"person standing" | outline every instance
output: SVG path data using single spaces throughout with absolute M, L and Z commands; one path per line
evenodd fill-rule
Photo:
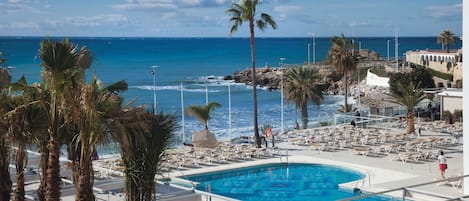
M 439 167 L 442 178 L 446 178 L 445 173 L 445 172 L 447 168 L 447 161 L 445 155 L 444 157 L 444 153 L 441 149 L 439 157 L 438 158 Z

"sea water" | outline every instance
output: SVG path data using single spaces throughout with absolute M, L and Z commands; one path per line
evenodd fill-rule
M 124 79 L 129 85 L 129 90 L 122 94 L 127 102 L 137 97 L 136 105 L 145 104 L 150 111 L 153 105 L 153 92 L 156 92 L 157 111 L 177 115 L 179 122 L 178 141 L 190 142 L 190 137 L 193 132 L 203 129 L 203 125 L 190 116 L 186 116 L 182 125 L 182 108 L 193 104 L 204 105 L 207 100 L 219 102 L 223 106 L 214 110 L 208 127 L 219 139 L 224 140 L 241 136 L 252 136 L 253 120 L 252 87 L 223 80 L 222 77 L 251 67 L 251 52 L 249 38 L 104 38 L 73 38 L 69 40 L 79 46 L 87 46 L 93 57 L 93 63 L 87 74 L 88 80 L 94 73 L 105 85 Z M 29 83 L 41 81 L 41 62 L 38 56 L 39 43 L 47 37 L 0 37 L 0 49 L 5 57 L 14 81 L 25 75 Z M 312 43 L 311 38 L 256 38 L 256 66 L 261 67 L 268 66 L 277 67 L 282 57 L 286 64 L 303 64 L 308 62 L 308 43 Z M 281 131 L 281 92 L 259 88 L 258 93 L 258 112 L 259 126 L 268 125 L 273 126 L 274 133 Z M 330 120 L 343 101 L 344 96 L 325 96 L 320 107 L 308 104 L 309 124 L 313 125 Z M 358 37 L 353 40 L 363 48 L 379 52 L 380 57 L 387 59 L 389 46 L 390 59 L 394 60 L 394 37 Z M 400 37 L 398 47 L 400 57 L 408 50 L 442 49 L 436 37 Z M 328 50 L 331 46 L 331 38 L 315 38 L 315 48 L 309 51 L 314 52 L 316 61 L 326 60 Z M 285 102 L 284 109 L 284 130 L 292 129 L 295 121 L 300 121 L 300 111 L 296 112 L 293 104 Z M 153 76 L 150 71 L 153 65 L 159 66 L 156 70 L 156 88 L 154 88 Z M 461 47 L 461 41 L 457 39 L 457 44 L 451 45 L 452 49 Z M 229 109 L 231 96 L 231 124 Z M 181 105 L 181 88 L 184 99 Z M 54 40 L 63 40 L 63 38 L 48 38 Z M 310 63 L 314 57 L 310 54 Z

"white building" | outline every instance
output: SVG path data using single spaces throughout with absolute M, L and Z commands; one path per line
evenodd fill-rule
M 425 66 L 434 70 L 453 75 L 453 82 L 457 80 L 462 80 L 462 50 L 460 49 L 458 50 L 452 50 L 448 53 L 443 50 L 431 50 L 409 51 L 406 52 L 406 62 L 414 64 L 419 65 Z

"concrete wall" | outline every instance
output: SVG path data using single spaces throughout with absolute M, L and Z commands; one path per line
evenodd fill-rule
M 375 74 L 370 72 L 370 70 L 368 70 L 366 79 L 366 83 L 367 85 L 376 86 L 389 87 L 389 78 L 383 77 L 379 77 L 379 76 Z

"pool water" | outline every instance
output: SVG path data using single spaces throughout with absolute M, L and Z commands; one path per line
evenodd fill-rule
M 244 201 L 282 201 L 284 200 L 293 201 L 328 200 L 326 201 L 341 199 L 354 196 L 352 190 L 343 190 L 338 188 L 338 184 L 354 181 L 364 178 L 365 175 L 358 172 L 339 167 L 316 164 L 270 164 L 239 169 L 188 176 L 188 179 L 200 183 L 197 187 L 198 190 L 209 192 Z M 374 197 L 361 200 L 379 201 L 377 200 L 391 200 L 384 197 Z

